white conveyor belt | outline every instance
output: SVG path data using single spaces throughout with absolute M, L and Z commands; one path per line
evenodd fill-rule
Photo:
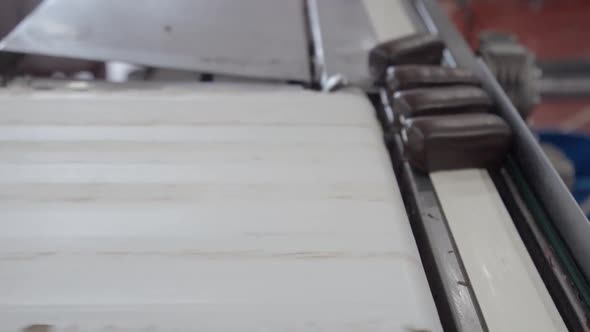
M 543 332 L 568 331 L 535 267 L 489 175 L 486 170 L 468 170 L 437 172 L 429 174 L 433 183 L 477 298 L 487 325 L 491 332 L 530 331 Z
M 8 92 L 0 93 L 0 332 L 14 332 L 33 325 L 50 325 L 55 332 L 140 331 L 161 332 L 226 331 L 441 331 L 441 327 L 372 106 L 364 96 L 350 93 L 326 95 L 302 91 L 203 92 L 167 94 L 160 92 Z

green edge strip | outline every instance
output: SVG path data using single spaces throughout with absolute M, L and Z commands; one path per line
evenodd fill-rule
M 554 251 L 576 288 L 581 299 L 585 304 L 588 309 L 590 309 L 590 288 L 570 254 L 568 249 L 544 210 L 544 209 L 539 203 L 535 195 L 529 187 L 529 186 L 516 162 L 509 156 L 506 165 L 527 206 L 528 206 L 533 217 L 552 246 Z

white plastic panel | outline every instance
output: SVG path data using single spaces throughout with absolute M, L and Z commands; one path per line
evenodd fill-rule
M 44 92 L 0 94 L 0 259 L 0 332 L 13 332 L 34 324 L 49 324 L 57 331 L 323 331 L 442 331 L 371 103 L 359 94 L 326 95 L 300 91 L 205 92 L 201 93 Z
M 487 171 L 474 169 L 467 170 L 436 172 L 430 175 L 464 264 L 487 325 L 491 332 L 516 331 L 568 331 L 540 277 Z

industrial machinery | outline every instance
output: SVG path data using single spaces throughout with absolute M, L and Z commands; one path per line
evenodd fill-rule
M 590 331 L 590 225 L 519 114 L 484 62 L 475 57 L 434 0 L 180 0 L 135 2 L 112 0 L 48 0 L 28 2 L 0 36 L 0 57 L 3 82 L 0 99 L 0 332 L 17 331 L 153 331 L 404 331 Z

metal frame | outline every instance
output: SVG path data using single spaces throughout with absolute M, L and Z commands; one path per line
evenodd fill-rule
M 306 0 L 307 4 L 311 35 L 315 46 L 315 78 L 325 90 L 332 80 L 341 80 L 343 84 L 351 84 L 365 88 L 369 88 L 372 83 L 367 65 L 368 61 L 368 54 L 371 47 L 377 43 L 377 39 L 369 18 L 362 1 L 322 0 Z
M 413 231 L 427 275 L 443 327 L 447 330 L 471 332 L 488 331 L 484 318 L 472 288 L 447 222 L 429 177 L 413 168 L 404 160 L 401 139 L 399 134 L 388 136 L 388 148 Z M 384 112 L 382 107 L 378 112 Z
M 476 298 L 442 209 L 429 176 L 416 170 L 408 164 L 403 155 L 403 149 L 400 136 L 396 133 L 388 133 L 388 124 L 392 122 L 392 111 L 389 107 L 386 93 L 382 90 L 379 97 L 373 96 L 377 111 L 377 115 L 384 128 L 388 149 L 413 231 L 420 252 L 442 324 L 445 330 L 454 331 L 489 331 Z M 420 15 L 415 11 L 412 3 L 407 0 L 400 0 L 417 31 L 426 31 L 427 28 Z

